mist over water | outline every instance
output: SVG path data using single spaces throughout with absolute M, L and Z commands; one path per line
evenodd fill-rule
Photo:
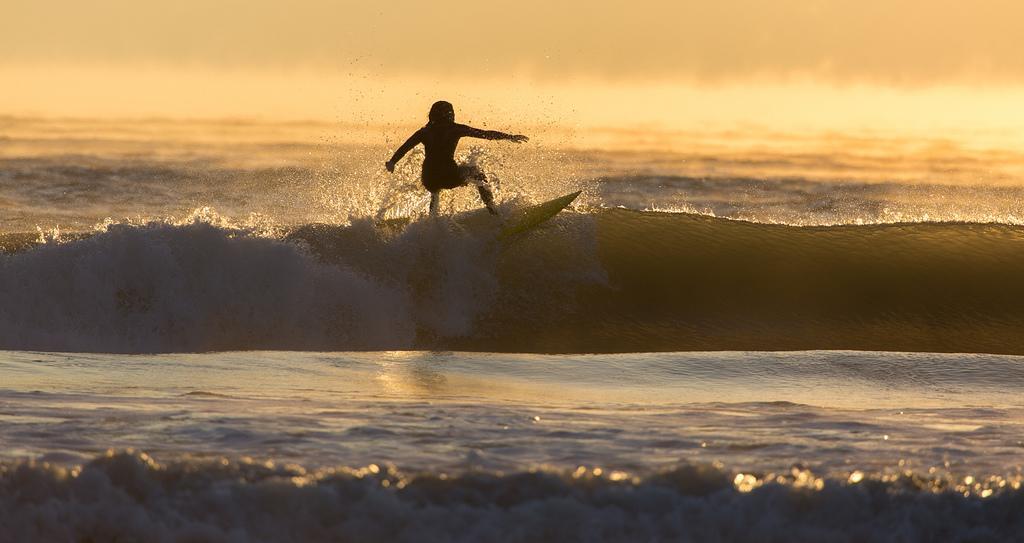
M 689 131 L 537 128 L 531 145 L 462 143 L 461 159 L 480 164 L 498 187 L 499 201 L 539 201 L 583 188 L 582 209 L 623 206 L 630 209 L 697 213 L 757 222 L 808 225 L 908 222 L 988 222 L 1017 224 L 1023 215 L 1024 159 L 1009 133 L 888 134 L 776 133 L 761 129 Z M 288 226 L 319 222 L 344 224 L 354 219 L 418 215 L 425 212 L 427 197 L 418 182 L 418 153 L 403 161 L 395 175 L 388 175 L 381 165 L 409 127 L 288 123 L 153 121 L 116 122 L 7 118 L 0 122 L 6 142 L 0 150 L 0 197 L 5 205 L 0 231 L 10 233 L 44 230 L 88 231 L 109 221 L 187 220 L 199 209 L 213 209 L 219 217 L 240 225 Z M 472 189 L 449 191 L 441 204 L 449 213 L 478 207 Z

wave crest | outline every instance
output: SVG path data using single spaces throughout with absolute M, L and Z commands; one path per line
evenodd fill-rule
M 1024 530 L 1024 517 L 1018 514 L 1023 495 L 1018 485 L 1004 485 L 982 496 L 936 487 L 929 479 L 907 475 L 893 479 L 821 480 L 802 470 L 747 487 L 747 474 L 735 474 L 715 466 L 689 465 L 643 477 L 619 477 L 620 472 L 581 468 L 572 473 L 536 471 L 501 474 L 471 472 L 453 476 L 404 474 L 392 468 L 377 466 L 318 470 L 247 460 L 182 460 L 162 465 L 142 452 L 110 452 L 79 467 L 70 468 L 35 462 L 0 463 L 0 537 L 20 541 L 110 540 L 297 541 L 660 541 L 784 541 L 1016 540 Z

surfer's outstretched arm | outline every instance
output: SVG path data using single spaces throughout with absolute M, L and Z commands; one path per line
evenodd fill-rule
M 523 143 L 530 139 L 524 135 L 515 135 L 493 130 L 484 130 L 464 125 L 458 125 L 460 129 L 460 135 L 463 137 L 469 137 L 492 140 L 508 140 L 517 143 Z
M 418 130 L 410 136 L 395 152 L 390 160 L 385 164 L 386 168 L 389 172 L 393 172 L 396 163 L 414 147 L 422 142 L 422 137 L 421 130 Z

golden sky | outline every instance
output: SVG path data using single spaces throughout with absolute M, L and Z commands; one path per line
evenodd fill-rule
M 913 108 L 914 96 L 961 96 L 963 115 L 999 116 L 993 105 L 1013 104 L 1024 85 L 1024 2 L 1005 0 L 757 0 L 537 1 L 503 2 L 470 0 L 365 2 L 314 0 L 91 0 L 8 0 L 0 11 L 0 114 L 245 116 L 294 117 L 341 117 L 359 115 L 376 121 L 418 110 L 442 94 L 471 101 L 472 107 L 531 111 L 545 115 L 620 124 L 620 118 L 647 122 L 705 112 L 714 95 L 725 95 L 737 105 L 774 102 L 772 96 L 805 104 L 807 118 L 828 107 L 872 109 L 864 93 L 871 88 L 888 107 Z M 752 122 L 771 122 L 772 117 L 753 116 Z M 809 88 L 823 98 L 808 101 Z

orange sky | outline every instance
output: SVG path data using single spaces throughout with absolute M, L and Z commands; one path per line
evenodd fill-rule
M 1024 35 L 1024 2 L 999 0 L 965 2 L 942 0 L 752 0 L 608 2 L 582 1 L 504 3 L 458 0 L 431 2 L 397 0 L 386 4 L 316 0 L 180 0 L 162 3 L 133 0 L 17 0 L 3 8 L 0 31 L 0 114 L 32 115 L 312 118 L 361 122 L 418 122 L 426 105 L 440 97 L 451 99 L 472 117 L 510 116 L 530 122 L 620 125 L 781 124 L 824 128 L 839 126 L 992 127 L 1021 125 L 1020 100 L 1024 95 L 1024 55 L 1020 55 L 1020 36 Z
M 651 0 L 632 2 L 522 0 L 514 3 L 465 0 L 354 2 L 323 0 L 181 0 L 162 2 L 139 0 L 16 0 L 6 3 L 0 22 L 0 51 L 4 62 L 88 61 L 289 68 L 301 65 L 343 70 L 358 68 L 386 75 L 412 72 L 454 75 L 484 75 L 523 71 L 554 78 L 585 74 L 614 79 L 657 78 L 724 79 L 801 74 L 830 79 L 915 84 L 955 80 L 1024 81 L 1024 55 L 1020 55 L 1020 38 L 1024 31 L 1024 4 L 1016 0 L 707 0 Z

